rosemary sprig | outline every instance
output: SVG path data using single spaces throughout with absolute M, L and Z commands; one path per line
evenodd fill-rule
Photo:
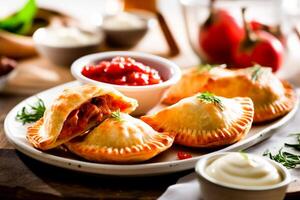
M 300 155 L 293 154 L 286 151 L 283 151 L 282 147 L 278 152 L 278 153 L 273 155 L 269 150 L 265 151 L 263 154 L 263 156 L 266 156 L 275 161 L 282 164 L 284 166 L 289 169 L 296 168 L 299 164 L 300 166 Z
M 42 99 L 38 98 L 38 100 L 35 104 L 31 105 L 30 104 L 28 109 L 28 107 L 24 107 L 18 112 L 16 116 L 16 120 L 17 120 L 23 123 L 23 125 L 27 123 L 30 123 L 35 122 L 41 118 L 43 116 L 46 109 L 46 108 Z
M 196 97 L 200 100 L 207 103 L 212 103 L 219 107 L 219 109 L 223 110 L 224 108 L 224 107 L 220 98 L 219 98 L 213 94 L 209 92 L 205 92 L 200 94 Z
M 121 114 L 120 109 L 117 110 L 112 112 L 110 117 L 118 121 L 123 121 L 122 117 L 121 119 Z

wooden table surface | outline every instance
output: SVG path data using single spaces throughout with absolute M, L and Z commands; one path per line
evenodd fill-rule
M 22 100 L 28 97 L 28 95 L 0 94 L 0 199 L 60 199 L 64 198 L 71 199 L 157 199 L 166 189 L 170 185 L 175 184 L 178 178 L 193 171 L 191 170 L 167 175 L 151 177 L 130 178 L 93 175 L 70 171 L 44 164 L 38 161 L 32 159 L 15 150 L 8 142 L 4 135 L 3 124 L 5 117 L 9 110 Z M 170 12 L 164 13 L 174 33 L 182 53 L 178 56 L 171 59 L 181 66 L 187 66 L 197 64 L 197 58 L 193 53 L 189 46 L 183 30 L 182 19 L 178 12 L 180 11 L 178 7 L 173 0 L 166 0 L 162 9 L 168 9 L 172 3 L 174 9 L 169 9 Z M 147 52 L 156 51 L 165 50 L 165 45 L 153 47 L 153 39 L 146 37 L 143 45 L 137 47 L 138 50 L 147 49 Z M 18 85 L 10 88 L 10 94 L 15 90 L 20 90 L 22 82 L 26 85 L 27 79 L 22 76 L 20 78 L 16 78 L 12 81 L 21 80 Z M 69 69 L 58 69 L 59 73 L 66 73 L 66 81 L 70 79 Z M 299 83 L 298 74 L 292 74 L 296 76 L 290 79 L 294 83 Z M 42 61 L 42 65 L 52 68 L 47 61 Z M 285 199 L 299 199 L 297 196 L 290 195 Z M 23 70 L 19 74 L 23 75 Z M 159 37 L 154 38 L 159 40 Z M 23 69 L 27 68 L 24 65 Z

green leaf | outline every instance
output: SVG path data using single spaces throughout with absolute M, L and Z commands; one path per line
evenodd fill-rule
M 242 151 L 239 152 L 243 158 L 247 161 L 249 160 L 248 154 Z
M 226 65 L 225 64 L 219 65 L 204 64 L 200 64 L 198 67 L 198 72 L 202 73 L 208 71 L 209 71 L 214 68 L 216 67 L 225 68 L 226 68 Z
M 111 113 L 111 118 L 112 118 L 118 121 L 123 121 L 123 119 L 121 117 L 121 113 L 119 109 Z
M 269 150 L 266 150 L 263 154 L 263 156 L 266 156 L 270 158 L 270 159 L 282 164 L 284 166 L 289 169 L 294 168 L 295 168 L 300 165 L 300 155 L 290 153 L 290 152 L 285 151 L 281 148 L 276 154 L 272 154 Z
M 25 4 L 23 8 L 14 14 L 7 17 L 3 19 L 0 19 L 0 29 L 1 29 L 14 33 L 20 34 L 24 34 L 28 33 L 32 25 L 33 20 L 37 11 L 37 7 L 36 2 L 35 0 L 27 0 L 29 1 Z
M 16 120 L 17 120 L 23 123 L 23 124 L 35 122 L 41 118 L 42 116 L 43 118 L 44 113 L 46 109 L 46 108 L 43 101 L 42 100 L 38 98 L 38 101 L 33 105 L 29 105 L 29 108 L 25 107 L 24 107 L 17 113 Z
M 262 69 L 260 65 L 256 65 L 251 68 L 252 70 L 252 72 L 251 77 L 252 81 L 257 81 L 262 73 Z
M 207 103 L 212 103 L 219 107 L 222 111 L 224 107 L 223 106 L 221 99 L 216 96 L 213 94 L 209 92 L 205 92 L 200 94 L 196 97 L 200 100 Z

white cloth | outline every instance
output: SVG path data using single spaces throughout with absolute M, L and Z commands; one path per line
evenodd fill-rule
M 295 136 L 290 136 L 290 133 L 300 132 L 300 109 L 293 118 L 287 124 L 287 125 L 279 129 L 277 129 L 272 137 L 246 150 L 247 152 L 262 155 L 267 149 L 276 154 L 280 148 L 284 146 L 284 143 L 288 142 L 292 143 L 296 143 Z M 160 200 L 196 200 L 201 199 L 200 186 L 195 173 L 190 174 L 185 176 L 179 179 L 177 183 L 168 187 L 167 189 L 159 199 Z M 291 169 L 290 171 L 294 181 L 300 181 L 300 168 L 296 169 Z M 288 152 L 294 152 L 289 148 L 285 148 Z

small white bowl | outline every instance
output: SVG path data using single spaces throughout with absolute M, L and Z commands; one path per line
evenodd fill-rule
M 106 36 L 106 40 L 109 45 L 113 47 L 125 47 L 130 48 L 134 46 L 144 37 L 147 32 L 149 28 L 149 19 L 146 17 L 140 14 L 132 12 L 124 12 L 116 15 L 104 17 L 102 26 L 103 30 L 104 31 Z M 126 27 L 126 26 L 129 22 L 136 26 L 130 27 Z M 115 21 L 116 24 L 112 23 Z M 139 26 L 136 25 L 139 24 Z
M 207 166 L 215 160 L 225 155 L 229 154 L 234 152 L 220 152 L 222 153 L 217 153 L 199 160 L 196 165 L 195 170 L 199 179 L 201 186 L 201 191 L 204 200 L 220 200 L 218 199 L 227 200 L 254 200 L 258 199 L 267 200 L 283 200 L 288 186 L 291 181 L 291 177 L 288 171 L 285 167 L 280 164 L 273 161 L 265 157 L 264 158 L 274 166 L 278 171 L 281 175 L 283 179 L 280 183 L 274 185 L 266 186 L 247 186 L 235 185 L 224 183 L 213 178 L 206 174 L 205 170 Z
M 116 51 L 112 52 L 99 53 L 88 55 L 78 59 L 72 64 L 71 68 L 71 72 L 74 77 L 78 80 L 83 83 L 88 83 L 113 87 L 127 96 L 138 100 L 139 106 L 133 114 L 137 115 L 141 115 L 146 113 L 152 108 L 159 103 L 164 92 L 172 85 L 178 82 L 181 77 L 181 72 L 178 66 L 172 62 L 162 57 L 156 56 L 150 54 L 128 51 Z M 143 86 L 127 86 L 105 83 L 93 80 L 85 76 L 81 73 L 84 66 L 92 64 L 96 64 L 104 60 L 109 60 L 117 56 L 131 57 L 136 60 L 157 70 L 162 77 L 163 82 L 158 84 Z
M 73 61 L 82 56 L 99 51 L 100 46 L 104 40 L 104 36 L 102 32 L 88 33 L 93 35 L 93 40 L 85 44 L 76 44 L 74 43 L 64 44 L 61 42 L 58 46 L 55 42 L 51 42 L 54 38 L 53 34 L 46 33 L 50 31 L 55 32 L 56 27 L 47 27 L 45 28 L 39 28 L 33 35 L 33 40 L 36 47 L 39 53 L 43 56 L 48 59 L 55 64 L 65 66 L 69 66 Z M 58 26 L 57 29 L 61 29 Z M 51 37 L 48 40 L 47 37 Z

